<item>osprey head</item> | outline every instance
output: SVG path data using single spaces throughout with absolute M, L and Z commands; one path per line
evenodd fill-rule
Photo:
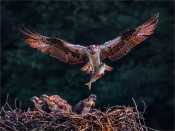
M 49 99 L 49 98 L 50 97 L 45 94 L 43 94 L 40 98 L 44 100 Z
M 91 94 L 89 97 L 89 100 L 92 101 L 96 101 L 97 98 L 95 94 Z
M 97 45 L 91 45 L 86 47 L 88 52 L 91 54 L 95 54 L 99 49 L 99 46 Z
M 38 103 L 36 102 L 40 99 L 38 97 L 34 96 L 30 99 L 30 100 L 35 103 Z

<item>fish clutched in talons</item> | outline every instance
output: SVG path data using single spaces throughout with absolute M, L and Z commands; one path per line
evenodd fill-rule
M 80 69 L 82 71 L 87 73 L 85 74 L 89 74 L 93 75 L 92 70 L 92 65 L 91 67 L 90 63 L 88 63 Z M 108 71 L 112 71 L 113 68 L 105 64 L 105 70 Z M 102 63 L 102 62 L 101 61 L 101 63 Z
M 102 63 L 97 69 L 93 75 L 92 76 L 89 82 L 84 85 L 86 85 L 90 88 L 88 89 L 91 90 L 91 84 L 100 78 L 104 75 L 105 70 L 108 71 L 112 71 L 113 68 L 108 66 L 104 63 Z

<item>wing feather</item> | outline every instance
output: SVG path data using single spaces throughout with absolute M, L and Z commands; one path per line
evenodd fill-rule
M 84 107 L 84 100 L 83 100 L 79 102 L 75 105 L 74 110 L 77 114 L 81 114 Z
M 85 47 L 83 46 L 78 45 L 74 45 L 60 39 L 58 39 L 54 37 L 49 37 L 43 36 L 39 34 L 24 27 L 24 31 L 22 28 L 21 30 L 23 34 L 27 37 L 26 39 L 26 43 L 28 43 L 32 48 L 36 48 L 43 53 L 49 54 L 51 56 L 59 59 L 62 61 L 67 62 L 71 64 L 86 63 L 88 59 L 85 52 Z
M 132 48 L 148 38 L 147 36 L 151 35 L 154 31 L 158 22 L 158 18 L 159 14 L 157 13 L 150 19 L 146 22 L 140 26 L 139 26 L 135 29 L 129 29 L 123 33 L 118 37 L 111 41 L 107 42 L 100 46 L 101 50 L 100 56 L 101 60 L 105 59 L 107 57 L 111 60 L 115 60 L 120 58 L 128 53 L 130 50 Z

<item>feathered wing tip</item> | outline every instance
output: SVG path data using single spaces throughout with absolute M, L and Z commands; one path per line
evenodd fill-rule
M 142 25 L 137 28 L 138 32 L 137 31 L 135 32 L 139 34 L 137 35 L 141 35 L 145 36 L 153 34 L 155 28 L 156 28 L 159 18 L 158 20 L 159 16 L 159 13 L 156 13 L 152 18 L 147 21 Z
M 36 32 L 30 27 L 28 28 L 23 25 L 21 25 L 23 26 L 19 28 L 22 33 L 26 36 L 26 40 L 25 40 L 27 44 L 31 45 L 30 46 L 34 48 L 38 48 L 40 45 L 40 43 L 38 41 L 42 39 L 43 41 L 46 37 L 47 39 L 47 37 L 41 35 Z
M 155 25 L 158 23 L 159 13 L 156 13 L 153 17 L 144 23 L 143 25 L 148 26 L 152 24 L 156 24 Z
M 39 35 L 41 34 L 36 33 L 33 29 L 32 30 L 30 26 L 29 28 L 31 29 L 29 29 L 23 25 L 21 26 L 23 27 L 19 27 L 19 30 L 25 35 L 29 37 L 30 35 L 30 37 L 34 37 L 36 34 Z
M 121 34 L 120 36 L 109 42 L 104 44 L 101 46 L 102 50 L 101 51 L 101 56 L 99 56 L 103 59 L 108 57 L 111 61 L 113 61 L 119 59 L 125 55 L 135 46 L 139 44 L 148 38 L 148 36 L 152 34 L 154 31 L 157 25 L 159 16 L 159 13 L 156 13 L 154 16 L 141 25 L 134 29 L 129 29 Z

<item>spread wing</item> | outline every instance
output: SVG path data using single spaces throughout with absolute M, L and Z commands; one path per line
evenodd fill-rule
M 111 41 L 109 41 L 102 45 L 100 45 L 101 51 L 100 57 L 102 61 L 104 59 L 107 57 L 112 61 L 118 59 L 127 54 L 130 50 L 130 49 L 139 44 L 146 39 L 147 39 L 148 36 L 151 35 L 156 27 L 158 20 L 158 18 L 159 14 L 155 14 L 152 18 L 140 26 L 134 29 L 129 29 L 125 32 L 123 33 L 118 37 Z
M 85 49 L 87 49 L 83 46 L 78 45 L 74 45 L 60 39 L 58 39 L 54 37 L 49 37 L 43 36 L 37 33 L 26 28 L 25 27 L 23 31 L 21 28 L 22 33 L 27 37 L 26 40 L 26 41 L 31 47 L 36 48 L 40 51 L 44 53 L 48 54 L 53 57 L 57 58 L 65 62 L 67 62 L 71 64 L 75 64 L 87 62 L 87 57 L 85 53 Z

